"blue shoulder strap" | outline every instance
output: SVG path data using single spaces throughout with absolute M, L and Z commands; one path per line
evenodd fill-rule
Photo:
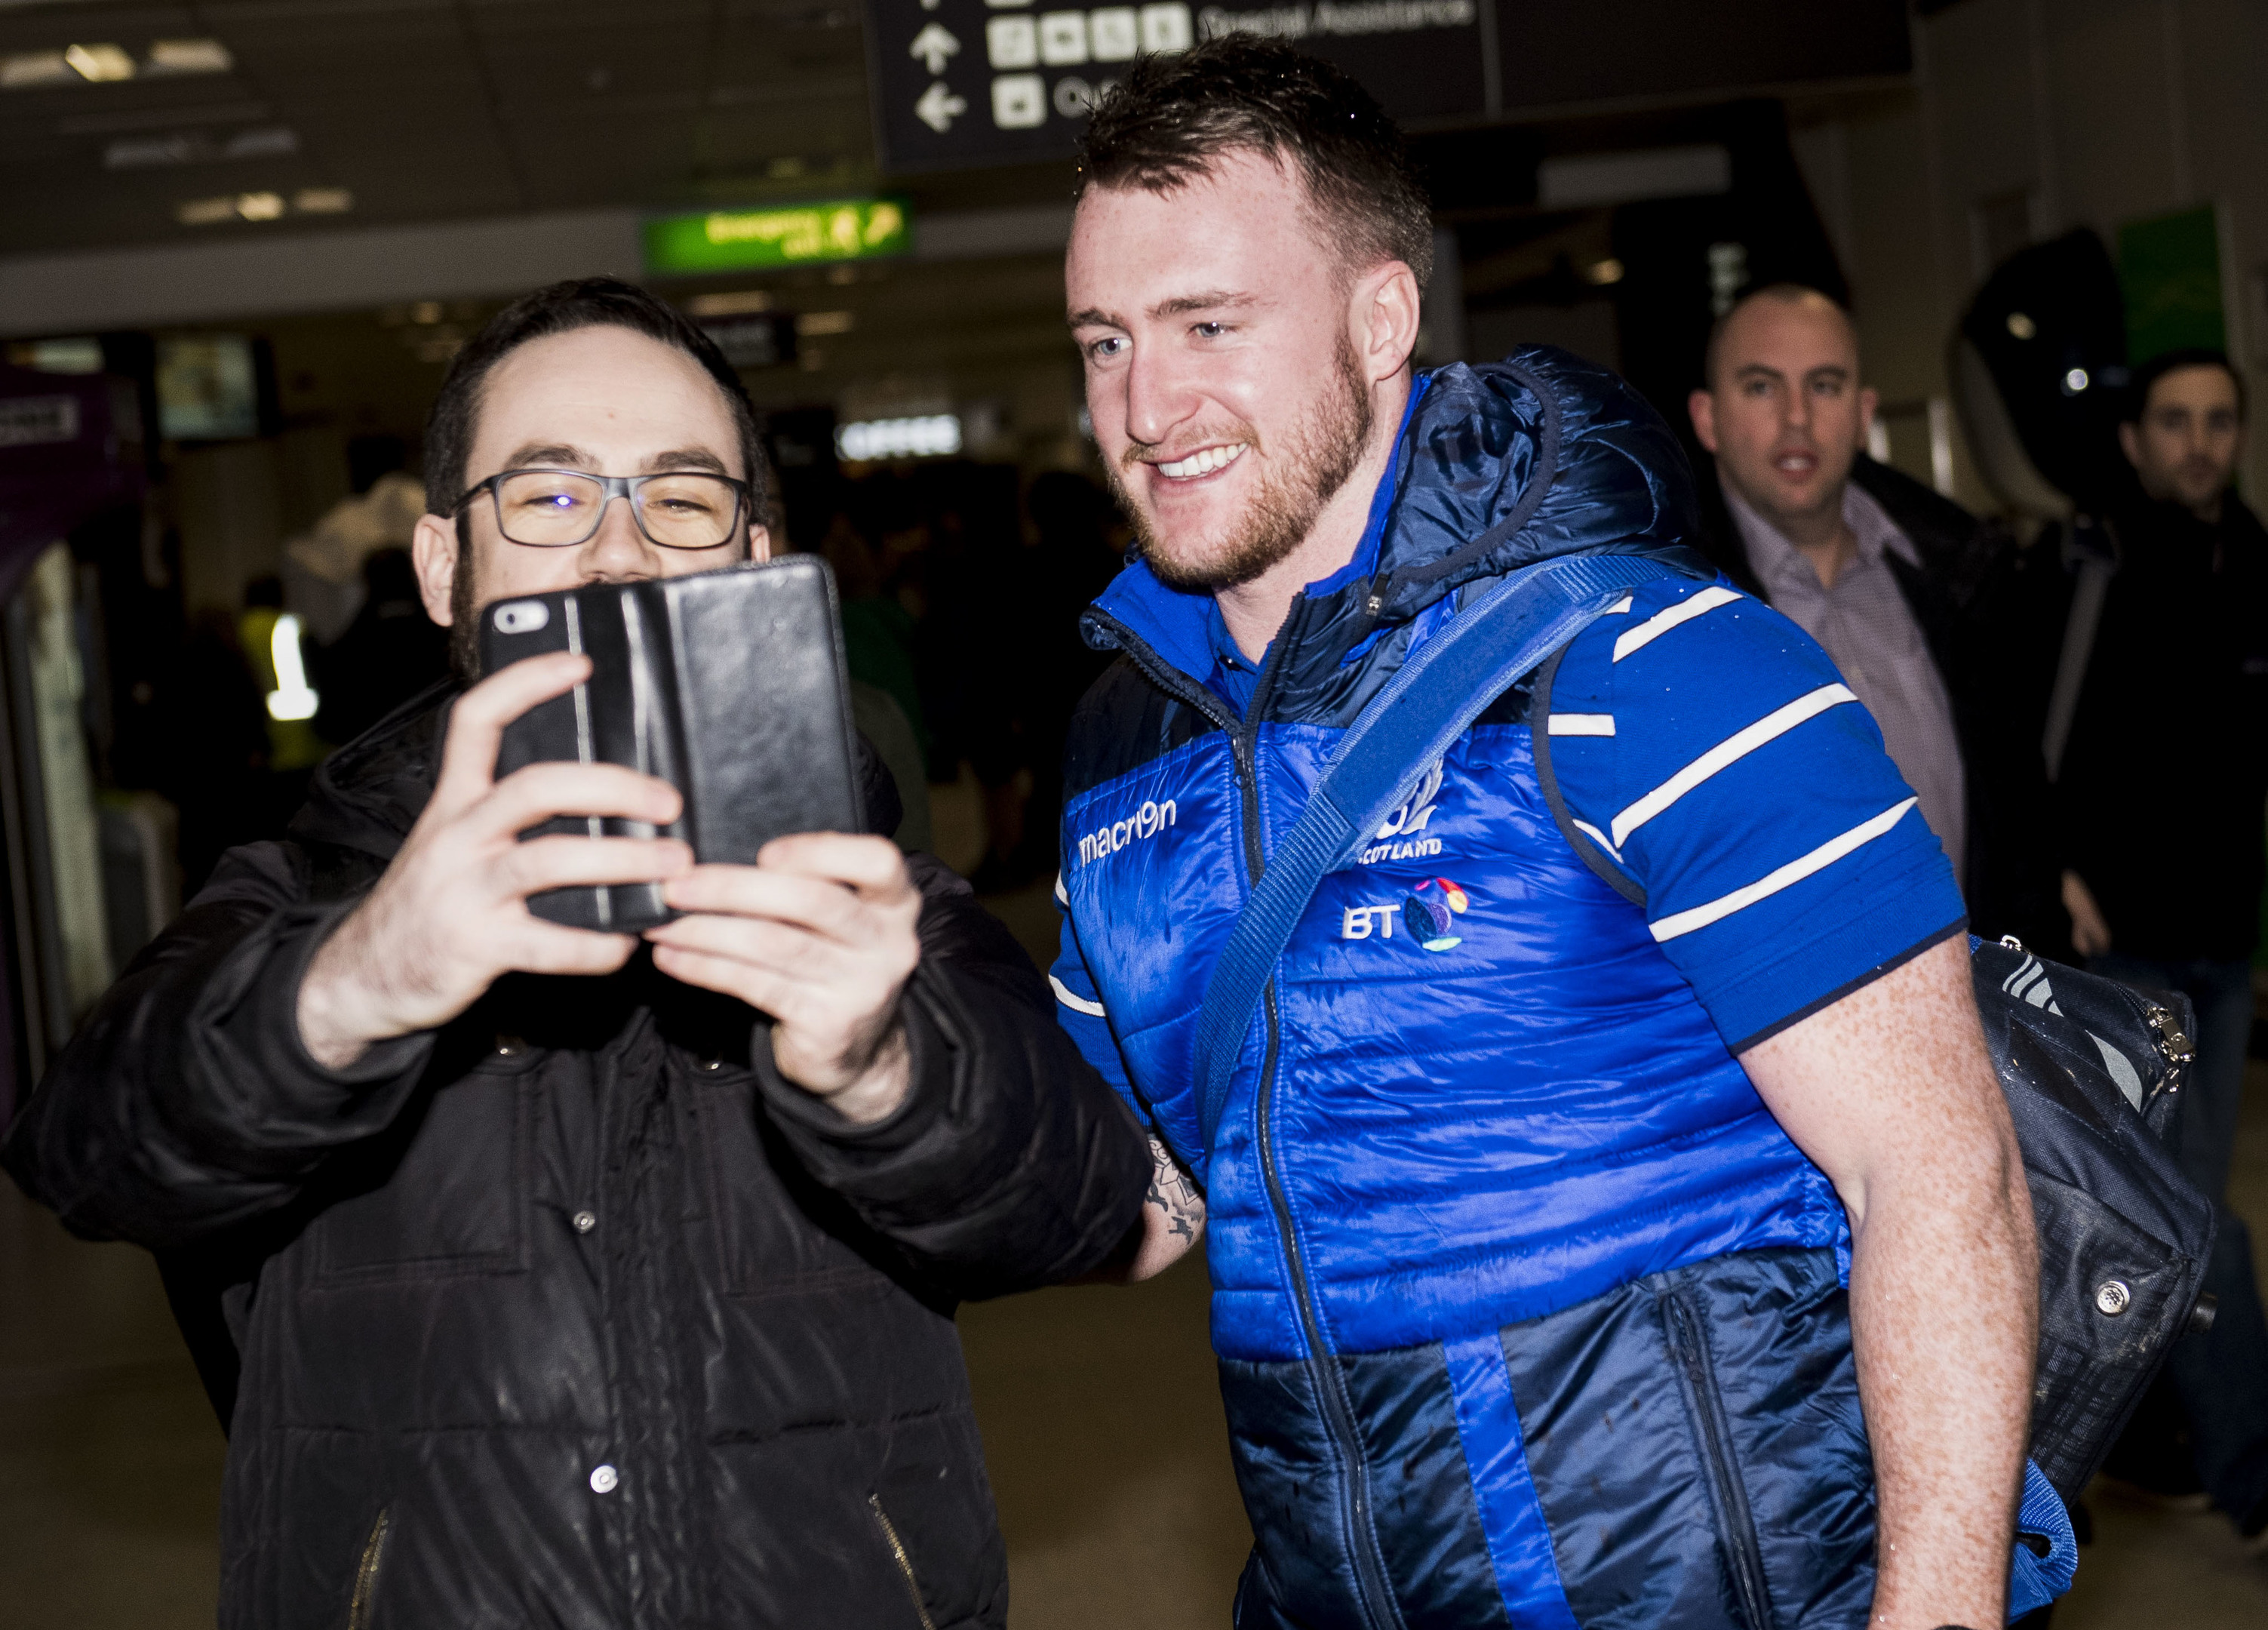
M 1274 966 L 1322 877 L 1345 863 L 1414 789 L 1419 778 L 1496 698 L 1636 586 L 1683 573 L 1659 559 L 1627 555 L 1585 555 L 1540 564 L 1510 574 L 1424 641 L 1351 726 L 1328 763 L 1299 820 L 1270 858 L 1210 976 L 1197 1025 L 1195 1063 L 1204 1146 L 1209 1154 L 1236 1062 Z

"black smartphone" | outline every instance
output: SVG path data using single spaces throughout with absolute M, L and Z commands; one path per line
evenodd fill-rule
M 604 585 L 493 601 L 481 611 L 480 645 L 484 674 L 533 655 L 563 650 L 588 655 L 593 673 L 570 692 L 537 705 L 505 727 L 496 767 L 497 778 L 543 760 L 618 763 L 674 783 L 685 797 L 681 817 L 666 829 L 615 818 L 558 817 L 522 835 L 674 836 L 689 841 L 698 861 L 748 864 L 771 838 L 799 831 L 860 830 L 855 745 L 837 597 L 830 570 L 817 556 L 799 556 L 682 577 Z M 532 912 L 569 926 L 632 933 L 673 918 L 658 884 L 572 887 L 529 896 Z

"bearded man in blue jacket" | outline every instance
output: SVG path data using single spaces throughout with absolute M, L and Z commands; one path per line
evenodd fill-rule
M 1397 134 L 1374 103 L 1336 70 L 1247 36 L 1144 61 L 1097 107 L 1066 266 L 1069 314 L 1099 447 L 1135 523 L 1139 555 L 1086 615 L 1090 642 L 1121 654 L 1084 703 L 1067 758 L 1059 1016 L 1150 1126 L 1158 1167 L 1137 1277 L 1206 1239 L 1212 1326 L 1241 1485 L 1257 1540 L 1235 1602 L 1244 1628 L 1996 1625 L 2068 1582 L 2043 1582 L 2018 1523 L 2034 1342 L 2037 1262 L 2017 1147 L 1974 1012 L 1962 902 L 1879 731 L 1808 638 L 1726 583 L 1683 547 L 1695 535 L 1690 472 L 1660 420 L 1613 375 L 1560 351 L 1412 375 L 1431 224 Z M 1276 967 L 1214 1124 L 1202 1126 L 1194 1031 L 1205 988 L 1240 910 L 1351 722 L 1421 645 L 1504 574 L 1535 562 L 1590 550 L 1650 555 L 1693 572 L 1641 586 L 1494 702 L 1349 865 L 1324 878 Z M 2060 1508 L 2022 1499 L 2024 1528 L 2060 1528 Z

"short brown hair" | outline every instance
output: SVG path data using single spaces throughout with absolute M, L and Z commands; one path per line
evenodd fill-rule
M 1162 194 L 1205 173 L 1223 153 L 1243 150 L 1295 165 L 1315 209 L 1359 270 L 1395 259 L 1408 264 L 1422 286 L 1432 268 L 1432 225 L 1429 200 L 1398 129 L 1371 95 L 1339 69 L 1277 41 L 1231 32 L 1176 55 L 1145 56 L 1094 106 L 1080 150 L 1078 191 L 1137 187 Z
M 713 339 L 677 308 L 636 284 L 603 276 L 563 281 L 534 291 L 500 311 L 455 355 L 427 423 L 423 454 L 427 507 L 433 514 L 453 515 L 467 483 L 467 466 L 487 378 L 495 366 L 519 345 L 591 327 L 619 326 L 689 355 L 715 382 L 733 419 L 751 496 L 751 513 L 761 522 L 769 513 L 770 481 L 755 418 L 744 385 Z

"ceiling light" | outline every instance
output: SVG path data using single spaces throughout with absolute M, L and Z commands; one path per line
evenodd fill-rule
M 337 214 L 350 211 L 353 206 L 353 195 L 349 189 L 336 188 L 301 188 L 294 196 L 293 206 L 299 212 L 315 214 Z
M 285 204 L 282 195 L 271 191 L 257 191 L 239 195 L 235 201 L 236 212 L 247 221 L 266 221 L 278 218 L 284 213 Z
M 957 415 L 941 414 L 849 423 L 839 427 L 835 434 L 838 457 L 853 462 L 898 458 L 955 455 L 962 450 L 961 422 Z
M 7 349 L 7 361 L 12 365 L 50 373 L 82 375 L 102 372 L 105 365 L 99 340 L 89 336 L 11 343 Z
M 299 141 L 295 130 L 289 128 L 270 126 L 245 130 L 230 138 L 222 147 L 219 157 L 230 159 L 292 155 L 298 151 Z
M 1600 286 L 1610 285 L 1622 280 L 1625 274 L 1624 265 L 1618 258 L 1608 257 L 1594 262 L 1586 268 L 1584 275 L 1588 282 Z
M 137 70 L 132 57 L 121 47 L 114 43 L 99 43 L 92 45 L 72 44 L 63 53 L 65 63 L 82 78 L 92 83 L 130 79 Z
M 167 136 L 123 138 L 111 142 L 105 151 L 105 167 L 111 169 L 152 167 L 188 164 L 203 156 L 202 142 L 195 136 L 179 134 Z
M 152 167 L 257 158 L 289 156 L 298 151 L 299 139 L 294 130 L 283 127 L 261 127 L 239 132 L 218 146 L 201 133 L 178 132 L 168 135 L 119 138 L 110 143 L 105 151 L 105 166 L 111 169 Z
M 414 304 L 409 311 L 411 322 L 422 325 L 430 325 L 440 323 L 446 314 L 444 306 L 438 301 L 423 301 Z
M 0 89 L 18 89 L 74 82 L 77 79 L 61 51 L 12 54 L 0 59 Z
M 695 317 L 706 317 L 759 313 L 771 310 L 773 301 L 771 294 L 762 289 L 700 294 L 688 300 L 687 310 Z
M 153 41 L 149 52 L 145 71 L 153 74 L 196 74 L 229 72 L 233 67 L 232 55 L 219 41 L 209 38 Z
M 813 337 L 850 333 L 855 328 L 856 317 L 854 313 L 846 310 L 801 313 L 796 319 L 796 329 L 799 337 Z
M 197 225 L 215 224 L 232 218 L 237 212 L 237 199 L 231 195 L 185 202 L 177 208 L 177 218 L 182 225 Z

